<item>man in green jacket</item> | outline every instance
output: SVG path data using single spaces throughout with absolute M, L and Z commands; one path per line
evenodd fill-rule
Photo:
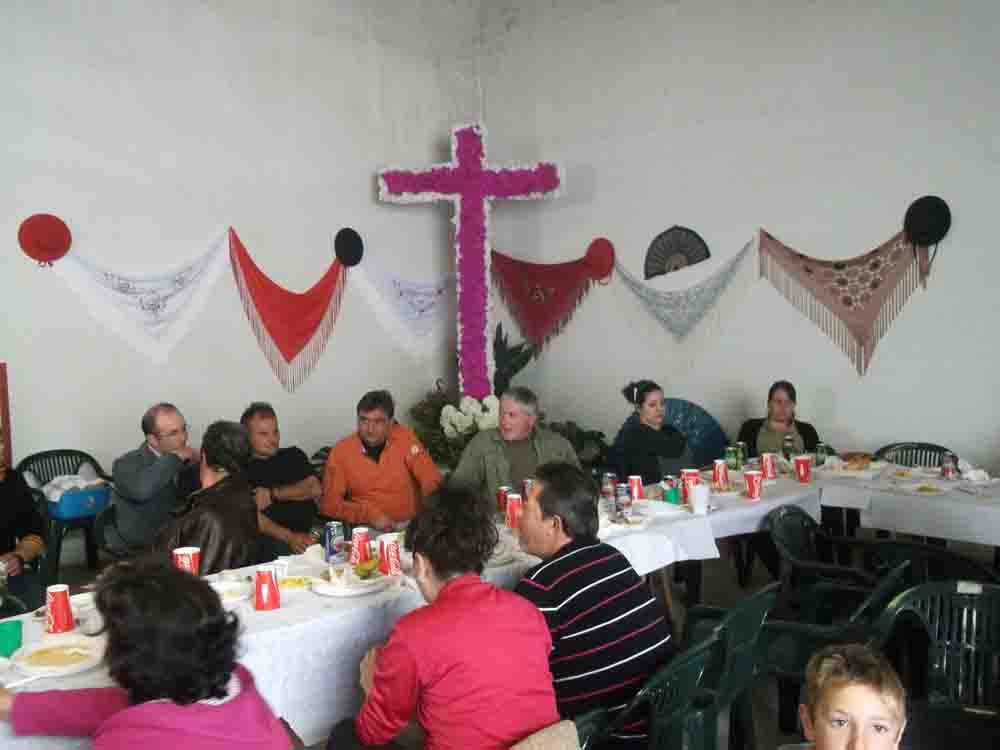
M 500 402 L 499 428 L 482 431 L 476 435 L 464 450 L 458 465 L 448 480 L 465 483 L 473 487 L 484 500 L 493 503 L 498 486 L 509 486 L 516 492 L 521 492 L 523 479 L 532 477 L 537 466 L 553 461 L 564 461 L 580 467 L 576 452 L 568 440 L 554 432 L 536 426 L 538 419 L 538 398 L 529 388 L 519 386 L 511 388 L 502 395 Z

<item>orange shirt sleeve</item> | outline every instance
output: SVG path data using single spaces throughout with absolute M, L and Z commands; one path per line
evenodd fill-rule
M 441 483 L 443 478 L 438 468 L 415 434 L 411 434 L 411 443 L 406 456 L 406 463 L 409 470 L 419 485 L 422 497 L 426 497 L 435 491 Z
M 336 446 L 330 452 L 324 470 L 323 493 L 320 505 L 320 511 L 322 515 L 343 520 L 353 524 L 363 522 L 367 516 L 362 504 L 345 501 L 347 486 L 346 473 L 338 458 L 338 452 Z

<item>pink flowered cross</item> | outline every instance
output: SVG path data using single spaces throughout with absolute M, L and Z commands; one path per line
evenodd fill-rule
M 479 124 L 457 127 L 452 133 L 452 162 L 421 171 L 387 170 L 379 173 L 380 199 L 393 202 L 410 203 L 450 200 L 456 204 L 456 244 L 458 286 L 458 347 L 460 386 L 463 393 L 481 399 L 491 393 L 491 375 L 487 367 L 487 314 L 488 204 L 493 198 L 534 199 L 553 194 L 559 187 L 561 180 L 557 166 L 552 163 L 540 163 L 530 167 L 503 169 L 489 168 L 485 162 L 485 131 Z

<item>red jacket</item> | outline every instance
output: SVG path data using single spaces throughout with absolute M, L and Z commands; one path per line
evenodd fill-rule
M 424 750 L 496 750 L 507 748 L 534 732 L 559 721 L 548 659 L 552 644 L 549 630 L 540 611 L 524 598 L 486 583 L 473 573 L 455 578 L 446 584 L 433 603 L 407 614 L 396 624 L 386 645 L 379 651 L 372 689 L 356 721 L 357 736 L 368 745 L 381 745 L 392 739 L 415 714 L 427 735 Z

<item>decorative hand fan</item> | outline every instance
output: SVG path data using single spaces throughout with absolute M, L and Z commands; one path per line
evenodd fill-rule
M 709 249 L 703 239 L 694 230 L 676 225 L 654 237 L 645 258 L 644 271 L 646 280 L 704 261 L 710 257 Z

